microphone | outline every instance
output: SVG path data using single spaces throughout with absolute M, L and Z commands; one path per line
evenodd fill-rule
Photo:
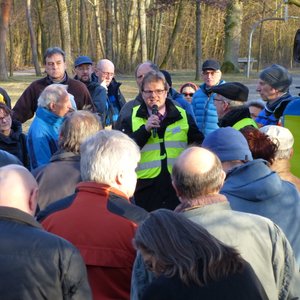
M 158 107 L 157 105 L 153 105 L 152 108 L 152 114 L 157 115 L 158 113 Z M 152 131 L 153 138 L 155 138 L 157 134 L 157 128 L 153 128 Z

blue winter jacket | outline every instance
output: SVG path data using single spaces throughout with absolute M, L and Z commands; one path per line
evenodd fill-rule
M 36 168 L 42 165 L 49 163 L 51 157 L 58 149 L 58 141 L 59 131 L 60 127 L 64 120 L 64 117 L 58 116 L 47 109 L 42 107 L 37 107 L 36 115 L 29 129 L 27 140 L 27 145 L 32 169 Z
M 270 125 L 278 125 L 280 117 L 282 116 L 285 109 L 288 104 L 293 100 L 300 99 L 299 97 L 293 97 L 290 93 L 286 92 L 288 93 L 283 94 L 280 98 L 273 103 L 267 102 L 264 109 L 260 112 L 255 121 L 263 126 Z
M 192 100 L 192 107 L 194 112 L 197 125 L 200 131 L 206 136 L 210 133 L 219 128 L 218 123 L 218 118 L 216 108 L 213 102 L 214 97 L 215 93 L 209 94 L 207 90 L 205 82 L 204 84 L 200 85 L 199 89 L 194 93 Z M 219 84 L 226 83 L 222 79 Z
M 300 196 L 295 186 L 289 182 L 283 180 L 267 166 L 267 162 L 261 159 L 256 159 L 235 168 L 228 172 L 224 185 L 221 191 L 228 199 L 233 210 L 256 214 L 269 218 L 275 223 L 281 227 L 288 239 L 293 249 L 298 265 L 300 261 Z

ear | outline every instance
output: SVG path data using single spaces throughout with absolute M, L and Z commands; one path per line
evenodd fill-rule
M 119 172 L 116 176 L 115 180 L 117 185 L 122 185 L 124 181 L 124 176 L 123 172 Z
M 180 198 L 181 196 L 181 195 L 178 190 L 176 186 L 175 185 L 174 181 L 172 179 L 172 185 L 174 189 L 176 192 L 177 197 Z
M 294 148 L 292 148 L 290 154 L 290 159 L 293 157 L 294 153 Z
M 32 189 L 30 194 L 29 197 L 29 201 L 28 203 L 30 211 L 34 216 L 37 206 L 37 202 L 38 188 L 33 188 L 35 189 Z
M 50 102 L 49 104 L 49 108 L 51 112 L 52 111 L 55 112 L 56 110 L 56 104 L 54 102 Z
M 224 184 L 225 178 L 226 178 L 226 174 L 224 170 L 222 170 L 221 175 L 222 181 L 222 185 L 221 186 L 225 185 Z

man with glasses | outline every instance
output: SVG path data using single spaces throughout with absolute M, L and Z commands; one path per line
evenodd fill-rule
M 245 105 L 248 99 L 249 90 L 244 84 L 237 82 L 228 82 L 221 85 L 215 86 L 211 88 L 211 92 L 215 93 L 214 100 L 218 117 L 218 123 L 219 127 L 225 127 L 229 126 L 239 130 L 247 126 L 258 127 L 255 121 L 251 117 L 249 107 Z
M 167 97 L 169 87 L 164 76 L 161 72 L 150 71 L 144 75 L 141 83 L 140 90 L 143 101 L 137 103 L 132 109 L 131 115 L 127 115 L 123 118 L 122 114 L 123 109 L 120 115 L 121 122 L 119 128 L 123 132 L 129 135 L 139 146 L 141 150 L 141 160 L 136 170 L 138 178 L 137 185 L 134 196 L 135 203 L 148 211 L 163 208 L 173 209 L 180 203 L 172 186 L 170 174 L 173 164 L 178 155 L 191 143 L 201 144 L 203 139 L 203 135 L 198 129 L 192 117 L 186 113 L 184 109 L 174 104 L 172 100 Z
M 115 68 L 114 63 L 107 59 L 100 59 L 97 65 L 96 75 L 98 76 L 98 80 L 101 86 L 105 88 L 107 92 L 107 111 L 108 111 L 105 123 L 105 126 L 112 126 L 114 129 L 120 111 L 122 107 L 126 102 L 126 101 L 120 90 L 121 83 L 117 82 L 114 77 L 115 73 Z
M 90 57 L 86 56 L 80 56 L 76 58 L 74 65 L 74 69 L 75 75 L 74 79 L 78 80 L 84 83 L 88 89 L 97 112 L 100 116 L 102 121 L 102 125 L 104 128 L 106 119 L 107 107 L 108 107 L 107 98 L 106 88 L 100 85 L 98 81 L 98 78 L 94 72 L 93 63 Z
M 202 131 L 205 136 L 218 128 L 218 118 L 215 106 L 213 102 L 214 94 L 211 93 L 210 89 L 214 86 L 219 85 L 225 83 L 225 81 L 221 80 L 222 73 L 220 69 L 220 65 L 217 61 L 213 60 L 206 60 L 202 66 L 202 75 L 204 83 L 198 89 L 193 96 L 192 101 L 192 106 L 195 116 L 197 125 L 200 131 Z

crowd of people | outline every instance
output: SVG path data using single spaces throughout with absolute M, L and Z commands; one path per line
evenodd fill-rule
M 290 162 L 296 137 L 289 129 L 282 126 L 286 108 L 300 100 L 288 92 L 293 78 L 283 66 L 273 65 L 262 70 L 257 83 L 258 101 L 248 101 L 249 88 L 240 82 L 225 82 L 222 78 L 221 64 L 212 58 L 203 62 L 202 69 L 203 84 L 198 85 L 192 82 L 183 83 L 178 91 L 173 87 L 171 74 L 150 61 L 140 63 L 134 72 L 139 94 L 133 100 L 125 99 L 115 78 L 115 67 L 112 61 L 103 58 L 95 64 L 89 56 L 78 56 L 74 63 L 74 79 L 66 71 L 66 59 L 64 51 L 59 46 L 46 49 L 44 60 L 46 76 L 31 83 L 13 106 L 8 93 L 0 87 L 0 238 L 2 242 L 0 248 L 0 294 L 3 299 L 127 299 L 137 300 L 198 299 L 284 300 L 300 299 L 300 179 L 292 172 Z M 22 133 L 22 123 L 34 117 L 27 134 Z

